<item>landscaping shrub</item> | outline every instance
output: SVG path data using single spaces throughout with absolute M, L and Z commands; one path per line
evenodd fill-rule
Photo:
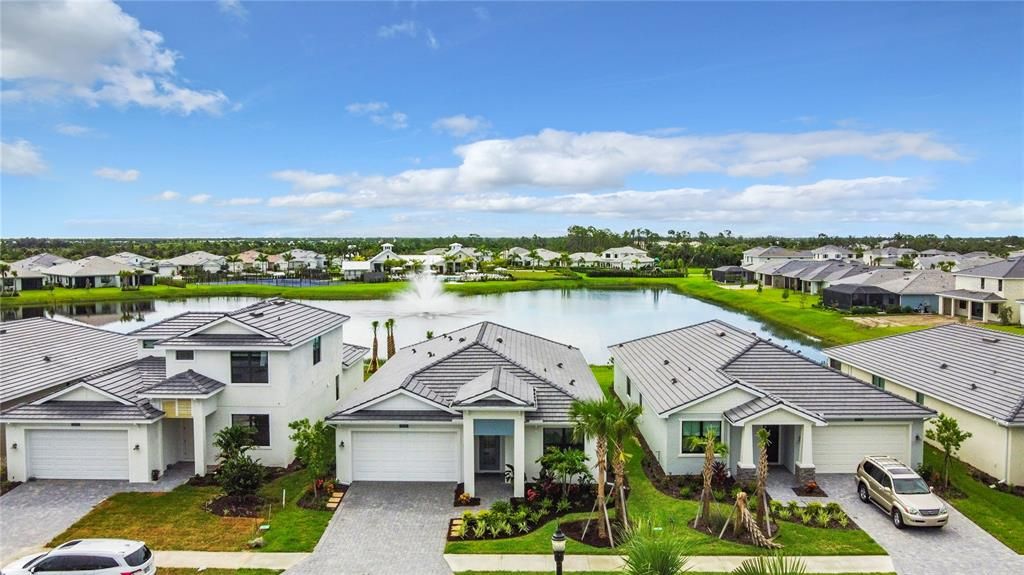
M 183 280 L 175 279 L 170 277 L 160 276 L 154 279 L 155 285 L 162 285 L 171 287 L 182 288 L 186 288 L 186 282 Z
M 219 484 L 227 496 L 238 498 L 254 498 L 264 482 L 264 471 L 258 462 L 247 455 L 240 454 L 223 461 L 217 473 Z
M 875 315 L 879 313 L 879 308 L 872 306 L 854 306 L 850 308 L 850 313 L 853 315 Z

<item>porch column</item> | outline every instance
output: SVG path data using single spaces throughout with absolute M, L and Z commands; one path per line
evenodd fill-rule
M 741 482 L 754 480 L 756 472 L 754 453 L 753 430 L 753 426 L 749 423 L 744 425 L 741 431 L 741 440 L 739 458 L 737 463 L 736 480 Z
M 201 476 L 206 475 L 206 416 L 202 400 L 192 400 L 193 438 L 194 458 L 195 474 Z
M 475 442 L 473 417 L 468 413 L 463 411 L 463 430 L 462 434 L 463 446 L 463 474 L 464 492 L 474 496 L 476 495 L 475 484 L 475 455 L 474 448 Z
M 525 430 L 525 413 L 517 413 L 514 422 L 513 450 L 514 450 L 513 464 L 514 468 L 513 485 L 513 497 L 524 497 L 525 495 Z
M 801 484 L 815 479 L 815 468 L 812 455 L 813 451 L 813 426 L 810 422 L 802 425 L 801 436 L 801 444 L 800 457 L 799 461 L 796 465 L 796 478 Z

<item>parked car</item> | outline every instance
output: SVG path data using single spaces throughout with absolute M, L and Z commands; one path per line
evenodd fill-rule
M 889 514 L 895 527 L 901 529 L 907 526 L 920 526 L 943 527 L 948 521 L 948 510 L 945 504 L 918 474 L 898 460 L 885 456 L 868 456 L 858 466 L 856 475 L 858 496 L 864 503 L 873 503 Z
M 30 555 L 15 561 L 0 569 L 0 575 L 60 574 L 72 572 L 76 575 L 154 575 L 156 571 L 153 554 L 143 542 L 118 539 L 81 539 L 67 542 L 47 552 Z

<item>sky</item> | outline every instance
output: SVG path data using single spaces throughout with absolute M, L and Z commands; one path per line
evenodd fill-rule
M 569 225 L 754 235 L 878 234 L 999 235 L 1024 232 L 1024 3 L 437 3 L 97 2 L 5 2 L 0 5 L 0 236 L 5 237 L 271 237 L 434 236 L 475 233 L 485 236 L 562 235 Z

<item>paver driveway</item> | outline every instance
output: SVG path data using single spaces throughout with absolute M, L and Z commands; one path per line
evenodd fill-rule
M 185 482 L 189 476 L 189 469 L 172 468 L 156 483 L 131 484 L 125 481 L 73 480 L 41 480 L 24 483 L 0 498 L 0 566 L 43 546 L 73 524 L 98 504 L 115 493 L 129 491 L 167 491 Z
M 874 505 L 862 503 L 856 495 L 854 476 L 845 474 L 819 474 L 816 481 L 828 495 L 828 499 L 796 497 L 787 484 L 770 480 L 769 492 L 774 499 L 826 502 L 832 500 L 838 501 L 849 516 L 891 555 L 897 572 L 903 575 L 1016 575 L 1024 572 L 1024 557 L 1018 555 L 971 521 L 950 505 L 950 521 L 943 529 L 896 529 L 886 514 Z
M 454 483 L 418 483 L 354 482 L 312 555 L 285 573 L 289 575 L 362 575 L 367 574 L 450 575 L 451 571 L 442 557 L 448 520 L 459 514 L 452 504 Z

